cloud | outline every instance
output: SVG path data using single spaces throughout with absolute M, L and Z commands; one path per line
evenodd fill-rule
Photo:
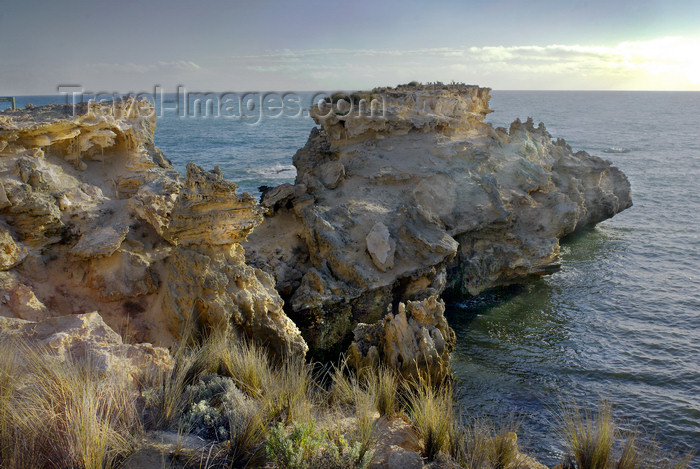
M 123 92 L 151 89 L 157 83 L 170 90 L 181 84 L 190 89 L 204 89 L 221 91 L 250 90 L 302 90 L 361 89 L 413 81 L 459 81 L 502 89 L 603 89 L 700 90 L 700 38 L 665 37 L 647 41 L 628 41 L 613 45 L 591 45 L 569 44 L 419 48 L 415 49 L 344 48 L 278 49 L 259 54 L 216 56 L 198 56 L 196 60 L 158 60 L 151 63 L 117 63 L 105 62 L 89 63 L 49 64 L 38 62 L 10 64 L 0 70 L 0 82 L 18 87 L 16 94 L 38 91 L 49 92 L 61 84 L 79 84 L 89 89 L 105 89 Z
M 124 63 L 100 63 L 86 64 L 85 67 L 94 70 L 109 72 L 140 74 L 165 73 L 200 70 L 202 67 L 191 61 L 180 60 L 178 61 L 159 61 L 148 64 Z
M 502 87 L 519 88 L 519 82 L 538 83 L 540 88 L 591 88 L 696 89 L 700 83 L 700 60 L 694 51 L 700 50 L 700 39 L 684 39 L 677 36 L 647 41 L 627 41 L 613 46 L 564 44 L 472 47 L 452 48 L 427 48 L 406 50 L 354 49 L 333 49 L 279 50 L 257 55 L 235 56 L 218 58 L 225 64 L 260 73 L 277 73 L 295 80 L 308 79 L 310 83 L 329 84 L 329 78 L 345 78 L 350 88 L 359 77 L 386 77 L 386 82 L 394 82 L 403 76 L 426 80 L 483 82 L 484 78 L 497 81 L 491 85 Z

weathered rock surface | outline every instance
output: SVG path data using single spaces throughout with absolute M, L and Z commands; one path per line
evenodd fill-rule
M 8 270 L 21 262 L 26 257 L 27 253 L 26 249 L 20 243 L 16 242 L 10 233 L 9 230 L 0 228 L 0 270 Z
M 357 95 L 380 102 L 375 115 L 312 108 L 312 115 L 321 128 L 313 129 L 306 145 L 293 157 L 297 172 L 293 196 L 287 187 L 283 204 L 274 203 L 264 222 L 244 244 L 250 261 L 273 274 L 288 311 L 316 355 L 344 350 L 353 338 L 350 332 L 357 323 L 375 323 L 400 303 L 439 295 L 447 289 L 474 295 L 489 288 L 551 273 L 559 268 L 559 239 L 582 227 L 599 222 L 631 206 L 630 187 L 625 175 L 609 162 L 581 151 L 576 153 L 561 139 L 553 139 L 543 126 L 517 120 L 508 129 L 494 128 L 483 120 L 489 109 L 489 89 L 463 85 L 443 86 L 404 86 Z
M 396 244 L 392 238 L 386 226 L 381 222 L 377 222 L 370 231 L 366 238 L 367 249 L 376 267 L 380 270 L 384 272 L 394 267 L 394 259 Z
M 145 468 L 158 469 L 164 468 L 173 469 L 181 469 L 206 466 L 212 455 L 206 450 L 211 449 L 214 443 L 195 436 L 178 432 L 154 431 L 146 434 L 135 451 L 120 466 L 126 469 L 141 469 Z
M 389 313 L 375 324 L 358 324 L 354 329 L 354 339 L 349 349 L 348 359 L 350 364 L 357 368 L 377 366 L 381 361 L 398 370 L 405 376 L 414 377 L 430 375 L 436 383 L 449 372 L 449 356 L 456 342 L 454 331 L 449 327 L 444 316 L 445 308 L 444 302 L 433 296 L 424 300 L 399 303 L 396 314 Z
M 283 303 L 269 275 L 246 264 L 241 242 L 262 219 L 262 209 L 249 193 L 238 194 L 236 185 L 223 179 L 218 169 L 208 172 L 191 163 L 183 179 L 154 145 L 155 111 L 147 100 L 126 99 L 116 103 L 82 104 L 75 108 L 57 105 L 0 112 L 0 315 L 38 321 L 48 317 L 98 311 L 108 325 L 135 341 L 167 346 L 189 329 L 233 327 L 270 345 L 275 352 L 304 354 L 307 348 L 297 329 L 282 310 Z
M 370 467 L 374 469 L 419 469 L 423 467 L 423 461 L 420 455 L 423 447 L 420 437 L 411 423 L 406 419 L 400 417 L 392 418 L 384 416 L 374 422 L 372 433 L 372 441 L 377 442 L 373 448 L 374 454 Z
M 83 314 L 48 318 L 37 322 L 27 321 L 21 319 L 0 317 L 0 341 L 9 340 L 18 340 L 36 349 L 63 359 L 69 358 L 81 363 L 88 363 L 103 374 L 115 369 L 123 371 L 134 377 L 147 373 L 151 370 L 162 370 L 172 366 L 172 358 L 167 349 L 155 347 L 148 343 L 134 344 L 125 344 L 119 334 L 106 325 L 97 312 Z

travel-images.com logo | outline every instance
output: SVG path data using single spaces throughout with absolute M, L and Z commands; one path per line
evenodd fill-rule
M 56 90 L 66 97 L 66 104 L 71 106 L 74 117 L 81 106 L 99 105 L 103 108 L 111 103 L 113 114 L 124 112 L 135 113 L 144 117 L 150 117 L 154 115 L 159 118 L 167 114 L 175 115 L 180 118 L 215 118 L 236 120 L 251 125 L 258 124 L 267 119 L 287 119 L 308 118 L 311 112 L 314 117 L 322 120 L 334 116 L 339 119 L 361 118 L 382 119 L 386 118 L 386 103 L 381 95 L 339 92 L 332 93 L 326 92 L 190 92 L 182 85 L 178 86 L 175 93 L 165 93 L 162 87 L 158 85 L 154 86 L 153 92 L 132 92 L 124 94 L 113 92 L 91 92 L 78 85 L 59 85 Z M 136 106 L 135 103 L 146 98 L 152 106 Z

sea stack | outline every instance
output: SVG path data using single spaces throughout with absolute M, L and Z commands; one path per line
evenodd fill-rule
M 426 309 L 440 317 L 445 309 L 434 302 L 447 290 L 473 295 L 493 287 L 521 282 L 559 270 L 559 240 L 568 234 L 611 217 L 632 205 L 629 181 L 612 163 L 582 151 L 576 152 L 562 139 L 554 139 L 541 123 L 514 121 L 509 129 L 495 128 L 484 120 L 489 110 L 490 89 L 467 85 L 410 85 L 378 89 L 331 100 L 310 110 L 317 125 L 293 160 L 298 172 L 294 186 L 267 192 L 285 195 L 270 202 L 264 195 L 262 203 L 269 208 L 264 220 L 244 244 L 249 261 L 273 275 L 288 314 L 300 328 L 312 352 L 318 357 L 332 356 L 351 347 L 356 356 L 360 349 L 384 359 L 397 335 L 373 332 L 374 351 L 358 324 L 393 324 L 402 310 L 427 310 L 405 305 L 423 301 L 433 305 Z M 453 335 L 415 324 L 406 326 L 400 340 L 413 341 L 434 357 L 450 355 L 429 350 L 445 339 L 449 348 Z M 442 324 L 438 317 L 428 322 Z

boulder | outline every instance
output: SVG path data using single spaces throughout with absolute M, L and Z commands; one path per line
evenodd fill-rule
M 383 416 L 375 421 L 372 431 L 372 440 L 376 442 L 372 449 L 374 453 L 370 468 L 375 469 L 421 469 L 423 465 L 423 460 L 420 454 L 422 450 L 422 443 L 418 434 L 409 420 L 398 416 L 394 418 Z
M 319 169 L 320 179 L 324 186 L 329 189 L 334 189 L 338 186 L 345 174 L 345 170 L 343 164 L 338 161 L 333 161 L 322 164 Z
M 273 209 L 289 201 L 295 194 L 295 186 L 288 184 L 283 184 L 265 192 L 261 199 L 261 205 L 268 209 Z
M 124 344 L 120 335 L 105 324 L 98 312 L 84 314 L 56 317 L 35 321 L 27 321 L 19 319 L 0 317 L 0 341 L 13 340 L 20 341 L 39 351 L 56 356 L 64 360 L 69 359 L 83 363 L 88 363 L 101 373 L 108 373 L 114 369 L 126 371 L 128 375 L 136 378 L 150 371 L 163 370 L 172 366 L 173 361 L 167 349 L 155 347 L 148 343 L 134 344 Z
M 23 261 L 27 254 L 27 251 L 25 247 L 15 241 L 11 234 L 8 230 L 0 228 L 0 270 L 8 270 Z

